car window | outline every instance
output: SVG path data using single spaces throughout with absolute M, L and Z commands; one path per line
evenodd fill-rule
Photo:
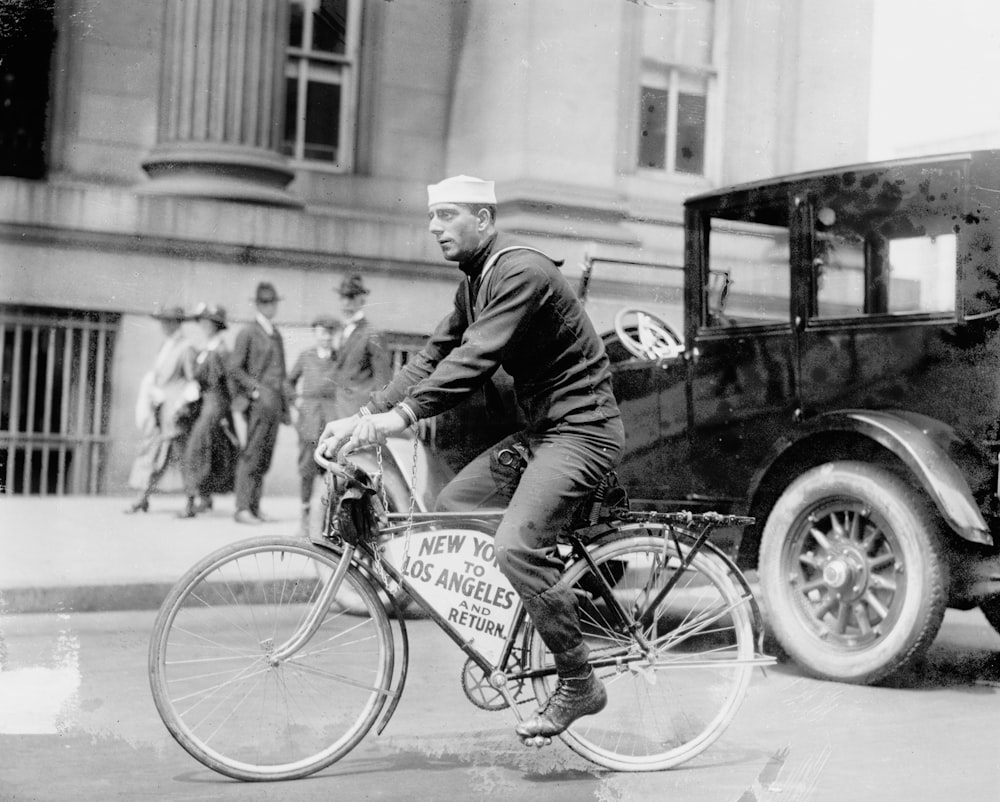
M 599 333 L 612 332 L 617 314 L 624 308 L 639 308 L 654 314 L 677 333 L 683 332 L 683 266 L 599 257 L 588 257 L 589 273 L 585 295 L 586 310 Z
M 948 200 L 947 183 L 940 178 L 941 187 L 934 188 L 934 177 L 912 187 L 904 182 L 870 182 L 875 189 L 869 192 L 856 184 L 847 189 L 840 185 L 814 202 L 813 249 L 811 267 L 812 317 L 833 318 L 893 314 L 951 312 L 955 309 L 956 283 L 957 237 L 954 232 L 955 206 Z
M 743 210 L 729 210 L 709 217 L 707 269 L 705 275 L 703 314 L 702 325 L 712 327 L 751 326 L 789 322 L 790 245 L 787 207 L 782 204 Z

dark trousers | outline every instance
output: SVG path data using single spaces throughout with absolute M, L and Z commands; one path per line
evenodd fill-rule
M 580 646 L 582 639 L 575 595 L 559 580 L 564 566 L 555 549 L 558 536 L 569 527 L 575 510 L 596 488 L 602 477 L 618 464 L 624 443 L 624 432 L 620 417 L 609 420 L 583 424 L 561 424 L 541 432 L 513 435 L 472 460 L 442 491 L 436 505 L 439 510 L 462 510 L 491 507 L 507 507 L 495 539 L 499 567 L 521 597 L 522 603 L 545 644 L 556 655 Z
M 314 456 L 318 443 L 318 436 L 314 439 L 307 439 L 300 436 L 298 465 L 300 480 L 300 499 L 305 506 L 311 502 L 315 478 L 321 474 L 321 469 L 315 461 Z
M 240 454 L 237 462 L 235 488 L 237 510 L 249 510 L 254 513 L 259 512 L 264 477 L 270 466 L 280 424 L 281 410 L 267 404 L 251 403 L 246 412 L 247 428 L 247 442 Z
M 314 456 L 318 443 L 320 431 L 313 438 L 305 437 L 300 430 L 299 437 L 298 472 L 300 477 L 300 496 L 303 504 L 308 504 L 311 500 L 315 478 L 321 474 L 322 470 L 315 460 Z

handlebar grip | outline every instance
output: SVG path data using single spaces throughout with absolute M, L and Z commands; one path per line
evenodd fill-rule
M 316 463 L 325 470 L 343 474 L 345 469 L 343 467 L 346 462 L 346 454 L 341 453 L 345 446 L 350 442 L 351 436 L 348 435 L 335 442 L 333 448 L 327 448 L 322 445 L 318 446 L 314 453 L 313 458 Z M 336 455 L 334 459 L 330 459 L 323 452 L 329 453 L 331 451 Z

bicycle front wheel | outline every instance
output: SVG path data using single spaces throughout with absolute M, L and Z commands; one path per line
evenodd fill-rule
M 316 608 L 318 596 L 339 565 L 340 557 L 300 539 L 270 537 L 236 542 L 211 554 L 187 572 L 165 599 L 154 625 L 149 654 L 150 681 L 156 708 L 171 734 L 189 754 L 213 770 L 241 780 L 278 780 L 302 777 L 329 766 L 355 746 L 374 724 L 388 697 L 393 671 L 393 644 L 390 623 L 369 582 L 350 567 L 340 591 L 351 605 L 331 603 L 312 637 L 295 652 L 283 657 L 280 652 Z
M 619 771 L 663 770 L 692 759 L 715 741 L 733 719 L 747 691 L 754 655 L 752 612 L 749 597 L 729 575 L 729 568 L 713 554 L 700 550 L 685 571 L 678 551 L 687 551 L 691 535 L 675 530 L 676 541 L 666 525 L 623 525 L 617 538 L 595 546 L 591 552 L 600 574 L 606 578 L 630 625 L 638 626 L 642 641 L 621 624 L 608 603 L 598 594 L 599 580 L 586 561 L 578 560 L 569 567 L 563 579 L 577 593 L 582 630 L 590 649 L 590 662 L 608 690 L 608 705 L 600 714 L 580 718 L 561 736 L 570 748 L 599 765 Z M 530 639 L 531 668 L 553 669 L 552 657 L 535 631 Z M 551 673 L 534 680 L 535 694 L 541 704 L 554 691 L 556 677 Z M 666 582 L 677 581 L 653 611 L 648 609 Z

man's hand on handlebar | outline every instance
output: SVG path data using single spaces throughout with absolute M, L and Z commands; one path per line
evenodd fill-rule
M 321 434 L 315 456 L 320 465 L 326 461 L 346 458 L 349 453 L 360 448 L 384 443 L 387 437 L 404 432 L 408 425 L 398 413 L 390 412 L 365 416 L 356 415 L 329 422 Z

